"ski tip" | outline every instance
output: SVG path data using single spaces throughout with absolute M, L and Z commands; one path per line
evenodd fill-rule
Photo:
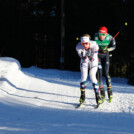
M 102 103 L 98 104 L 95 106 L 95 109 L 98 109 L 99 108 L 101 104 L 104 104 Z
M 84 103 L 86 102 L 79 104 L 74 108 L 79 108 L 87 103 Z
M 81 104 L 77 104 L 76 108 L 75 106 L 76 109 L 81 107 L 83 105 Z
M 94 107 L 94 109 L 98 109 L 100 107 L 98 105 Z
M 75 107 L 76 109 L 80 107 L 80 105 L 78 105 Z

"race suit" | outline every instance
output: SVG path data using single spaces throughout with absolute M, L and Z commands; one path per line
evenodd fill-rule
M 95 35 L 95 40 L 99 47 L 98 58 L 99 56 L 99 64 L 98 66 L 99 76 L 98 80 L 99 78 L 99 84 L 100 88 L 103 87 L 103 82 L 102 77 L 104 72 L 104 75 L 106 79 L 106 81 L 107 87 L 111 87 L 111 79 L 109 73 L 109 63 L 110 65 L 109 58 L 109 52 L 114 50 L 116 47 L 116 43 L 114 38 L 109 34 L 108 33 L 106 37 L 102 42 L 99 38 L 99 34 L 97 32 Z
M 90 41 L 90 49 L 86 51 L 84 48 L 85 47 L 81 45 L 81 42 L 78 43 L 76 47 L 76 50 L 81 59 L 80 62 L 81 78 L 81 82 L 83 82 L 87 80 L 88 75 L 88 71 L 90 68 L 89 74 L 91 82 L 96 84 L 97 83 L 96 72 L 97 74 L 98 64 L 98 48 L 99 48 L 95 41 Z M 86 57 L 87 53 L 89 53 L 90 50 L 90 57 Z M 80 57 L 85 56 L 85 58 L 84 59 Z

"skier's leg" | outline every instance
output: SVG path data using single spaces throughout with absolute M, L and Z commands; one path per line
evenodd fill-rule
M 90 73 L 89 71 L 90 78 L 93 84 L 93 88 L 95 93 L 96 103 L 99 104 L 101 103 L 100 91 L 99 90 L 98 82 L 96 78 L 96 73 L 98 68 L 99 67 L 95 66 L 91 68 L 90 69 Z
M 101 86 L 102 88 L 103 84 L 102 76 L 103 74 L 103 70 L 101 60 L 99 57 L 98 68 L 98 73 L 99 73 L 98 77 L 99 75 L 98 80 L 99 86 Z
M 84 102 L 85 100 L 85 90 L 86 86 L 85 85 L 85 81 L 83 82 L 81 82 L 80 85 L 81 96 L 80 97 L 80 104 Z
M 99 90 L 99 87 L 97 83 L 95 83 L 97 84 L 93 83 L 93 86 L 95 94 L 96 102 L 97 104 L 101 104 L 102 103 Z
M 112 88 L 110 87 L 107 88 L 108 94 L 109 102 L 111 102 L 113 97 Z
M 106 79 L 107 89 L 109 101 L 110 100 L 113 98 L 112 92 L 111 79 L 110 75 L 109 74 L 109 57 L 107 54 L 104 67 L 104 75 Z
M 105 96 L 105 92 L 103 84 L 102 75 L 103 69 L 102 68 L 101 59 L 99 57 L 99 61 L 98 65 L 99 63 L 98 67 L 98 71 L 99 75 L 98 79 L 99 85 L 101 96 L 101 97 L 103 100 L 104 102 Z
M 88 64 L 86 63 L 82 63 L 80 68 L 81 72 L 81 76 L 80 89 L 81 93 L 80 98 L 80 103 L 83 103 L 85 100 L 85 91 L 86 85 L 85 84 L 87 79 L 88 73 Z

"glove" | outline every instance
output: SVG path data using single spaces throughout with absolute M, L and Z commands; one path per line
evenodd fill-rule
M 81 59 L 84 60 L 88 57 L 82 53 L 84 52 L 81 52 Z
M 82 60 L 86 60 L 87 57 L 81 57 Z
M 90 56 L 88 57 L 91 62 L 94 61 L 94 58 Z
M 102 48 L 99 48 L 99 53 L 107 53 L 108 50 L 106 49 L 103 50 Z
M 103 53 L 107 53 L 109 51 L 107 49 L 102 51 Z

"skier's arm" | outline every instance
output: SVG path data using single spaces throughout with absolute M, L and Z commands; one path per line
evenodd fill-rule
M 98 59 L 98 52 L 99 48 L 96 42 L 95 42 L 93 46 L 92 53 L 91 51 L 91 56 L 89 56 L 93 59 Z
M 111 36 L 110 44 L 107 49 L 109 52 L 115 50 L 116 48 L 116 43 L 115 39 Z
M 80 46 L 79 43 L 78 43 L 76 47 L 76 50 L 79 56 L 80 58 L 83 51 Z
M 76 50 L 80 58 L 84 60 L 91 55 L 91 50 L 89 49 L 90 50 L 85 50 L 83 46 L 79 43 L 78 43 L 76 47 Z
M 76 47 L 76 50 L 80 58 L 85 60 L 87 57 L 86 52 L 82 45 L 80 44 L 82 43 L 78 43 Z

